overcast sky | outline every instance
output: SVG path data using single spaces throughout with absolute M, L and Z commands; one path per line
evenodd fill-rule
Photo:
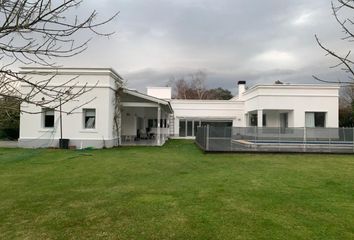
M 179 77 L 201 70 L 207 73 L 207 87 L 223 87 L 235 92 L 237 80 L 246 80 L 249 86 L 258 83 L 272 83 L 277 80 L 294 83 L 313 82 L 311 75 L 315 74 L 321 77 L 335 80 L 340 76 L 337 71 L 328 68 L 332 62 L 316 44 L 314 34 L 318 34 L 322 41 L 328 46 L 341 52 L 345 51 L 346 45 L 338 39 L 343 36 L 331 12 L 329 0 L 278 0 L 256 1 L 232 0 L 92 0 L 84 2 L 78 11 L 82 14 L 89 9 L 96 9 L 102 18 L 120 10 L 119 17 L 108 25 L 109 29 L 117 33 L 108 39 L 100 37 L 93 39 L 86 52 L 69 60 L 65 59 L 64 65 L 83 67 L 112 67 L 126 79 L 129 87 L 144 91 L 147 86 L 164 86 L 172 76 Z

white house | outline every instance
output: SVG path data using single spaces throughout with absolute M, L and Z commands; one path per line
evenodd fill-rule
M 49 106 L 43 108 L 30 104 L 25 103 L 21 105 L 20 129 L 19 146 L 32 148 L 43 147 L 58 147 L 61 134 L 62 138 L 71 140 L 69 145 L 78 148 L 92 147 L 97 148 L 117 146 L 125 142 L 131 144 L 136 140 L 138 135 L 146 140 L 145 143 L 160 145 L 164 143 L 168 136 L 167 120 L 173 111 L 169 102 L 128 89 L 122 88 L 122 78 L 113 69 L 97 68 L 22 68 L 21 74 L 31 77 L 31 81 L 37 82 L 55 75 L 49 86 L 59 86 L 64 82 L 75 79 L 70 83 L 80 90 L 85 86 L 92 89 L 62 106 L 62 132 L 60 132 L 60 113 L 58 108 L 54 109 Z M 21 92 L 31 91 L 31 85 L 23 84 Z M 116 109 L 120 109 L 119 120 L 115 122 Z M 120 89 L 118 106 L 116 106 L 116 93 Z M 40 99 L 46 95 L 37 95 L 36 98 Z M 41 112 L 40 114 L 30 114 L 32 113 Z
M 239 81 L 238 86 L 239 95 L 230 100 L 183 100 L 171 99 L 170 102 L 174 111 L 173 120 L 171 124 L 173 128 L 173 135 L 179 137 L 194 137 L 197 127 L 203 125 L 223 126 L 246 127 L 250 126 L 265 127 L 298 128 L 309 127 L 334 128 L 338 128 L 338 107 L 339 87 L 335 85 L 313 84 L 286 84 L 256 85 L 246 90 L 246 83 L 243 81 Z M 166 88 L 152 89 L 148 88 L 148 92 L 156 97 L 171 95 L 171 88 Z
M 54 74 L 58 75 L 51 84 L 56 84 L 63 82 L 65 78 L 78 76 L 76 88 L 87 84 L 93 87 L 92 91 L 86 93 L 75 100 L 63 106 L 64 110 L 69 110 L 83 103 L 88 102 L 71 114 L 63 116 L 63 138 L 70 139 L 70 145 L 78 148 L 89 147 L 99 148 L 116 146 L 122 144 L 139 144 L 162 145 L 168 137 L 193 138 L 199 125 L 247 127 L 247 126 L 288 128 L 295 127 L 302 128 L 306 127 L 333 128 L 338 128 L 338 109 L 339 87 L 335 85 L 313 84 L 285 84 L 257 85 L 246 89 L 246 84 L 243 80 L 238 83 L 238 96 L 230 100 L 177 100 L 171 98 L 171 88 L 165 87 L 147 87 L 147 95 L 130 89 L 122 88 L 122 79 L 113 69 L 57 68 L 24 68 L 22 74 L 31 75 L 35 79 L 40 79 L 42 75 Z M 21 118 L 19 145 L 25 147 L 57 147 L 60 136 L 58 131 L 59 121 L 58 109 L 47 108 L 42 110 L 28 104 L 24 104 L 20 107 L 28 112 L 42 111 L 41 115 L 22 113 Z M 114 119 L 119 108 L 119 131 L 116 130 Z M 117 89 L 121 89 L 118 108 L 115 103 Z M 25 85 L 21 87 L 25 90 L 30 87 Z

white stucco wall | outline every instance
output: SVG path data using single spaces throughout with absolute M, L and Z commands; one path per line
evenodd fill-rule
M 162 99 L 171 99 L 172 95 L 172 88 L 170 87 L 147 87 L 147 95 Z
M 247 91 L 243 97 L 245 101 L 245 113 L 258 110 L 291 110 L 291 115 L 289 115 L 289 127 L 305 127 L 305 112 L 326 112 L 326 127 L 332 127 L 334 128 L 338 127 L 338 103 L 339 89 L 337 86 L 319 85 L 279 85 L 281 86 L 273 85 L 269 86 L 257 86 Z
M 174 134 L 178 136 L 179 130 L 179 119 L 189 119 L 220 120 L 225 120 L 232 121 L 234 126 L 244 126 L 244 103 L 239 101 L 219 100 L 177 100 L 173 99 L 175 100 L 171 100 L 171 105 L 174 111 Z
M 173 110 L 173 121 L 174 131 L 170 131 L 175 135 L 179 134 L 179 119 L 232 121 L 234 127 L 248 127 L 247 114 L 262 111 L 267 115 L 267 127 L 279 127 L 279 113 L 288 112 L 288 127 L 305 127 L 305 112 L 326 112 L 326 127 L 338 127 L 338 100 L 339 90 L 338 86 L 318 85 L 259 85 L 246 90 L 241 99 L 236 97 L 231 100 L 169 100 Z M 111 69 L 62 69 L 57 72 L 55 77 L 51 82 L 51 86 L 57 86 L 70 79 L 75 78 L 70 84 L 76 84 L 76 90 L 86 86 L 93 89 L 77 98 L 63 105 L 63 111 L 67 112 L 83 104 L 70 115 L 63 113 L 63 138 L 71 139 L 70 145 L 74 145 L 79 148 L 92 146 L 97 147 L 116 145 L 117 138 L 113 123 L 116 82 L 120 77 Z M 43 114 L 35 114 L 21 113 L 19 146 L 30 147 L 57 147 L 60 136 L 59 125 L 59 112 L 55 112 L 55 127 L 51 129 L 43 129 Z M 137 127 L 137 117 L 142 117 L 147 127 L 147 118 L 157 119 L 157 109 L 144 102 L 141 107 L 127 107 L 138 103 L 129 102 L 123 107 L 122 120 L 123 126 L 121 135 L 135 135 Z M 92 108 L 96 109 L 96 129 L 84 129 L 83 109 Z M 39 81 L 48 77 L 53 69 L 26 69 L 22 72 L 32 77 L 32 81 Z M 171 94 L 170 88 L 150 88 L 147 94 L 162 98 L 169 98 Z M 21 104 L 21 110 L 28 112 L 41 112 L 41 108 L 27 104 Z M 30 91 L 29 86 L 23 85 L 21 91 Z M 162 118 L 169 118 L 166 113 L 162 111 Z M 44 95 L 38 95 L 37 99 L 41 99 Z
M 305 127 L 305 112 L 326 112 L 326 127 L 331 128 L 338 128 L 338 107 L 339 87 L 331 85 L 263 85 L 255 86 L 245 91 L 241 99 L 237 97 L 227 101 L 209 100 L 178 100 L 172 99 L 171 104 L 174 111 L 174 134 L 178 136 L 179 130 L 179 119 L 200 119 L 223 120 L 229 120 L 233 121 L 233 126 L 238 127 L 244 127 L 249 125 L 246 113 L 257 113 L 258 110 L 262 110 L 267 116 L 267 127 L 279 127 L 280 123 L 280 113 L 288 113 L 288 127 Z
M 62 113 L 63 128 L 63 138 L 70 138 L 70 145 L 74 145 L 79 148 L 93 146 L 93 147 L 112 146 L 117 139 L 116 135 L 113 131 L 114 101 L 115 80 L 109 70 L 104 71 L 100 71 L 85 73 L 67 71 L 57 75 L 50 83 L 51 86 L 56 86 L 75 77 L 74 82 L 76 86 L 73 91 L 79 90 L 85 85 L 93 88 L 76 99 L 64 104 L 62 107 L 63 112 L 68 112 L 83 104 L 70 114 Z M 55 116 L 55 123 L 54 128 L 44 128 L 43 123 L 43 114 L 34 114 L 22 113 L 20 121 L 20 132 L 19 145 L 25 147 L 57 147 L 60 136 L 59 109 L 56 109 Z M 83 109 L 91 108 L 96 110 L 96 118 L 95 129 L 84 129 L 84 120 Z M 28 112 L 41 112 L 42 108 L 29 104 L 21 104 L 21 110 Z M 49 77 L 27 73 L 28 76 L 31 76 L 33 81 L 37 81 Z M 24 84 L 21 91 L 28 91 L 30 88 Z M 39 99 L 46 96 L 38 95 L 37 98 Z

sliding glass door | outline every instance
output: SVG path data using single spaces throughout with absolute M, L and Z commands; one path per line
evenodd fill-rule
M 193 131 L 193 120 L 188 120 L 187 123 L 187 137 L 192 137 L 194 136 Z
M 226 121 L 218 120 L 209 120 L 189 119 L 180 119 L 179 122 L 179 136 L 182 137 L 192 137 L 196 136 L 197 132 L 199 126 L 206 126 L 208 125 L 214 127 L 221 127 L 219 128 L 227 127 L 232 127 L 232 123 L 231 119 L 230 121 L 224 120 Z

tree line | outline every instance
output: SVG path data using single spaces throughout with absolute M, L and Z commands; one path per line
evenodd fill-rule
M 199 72 L 193 73 L 183 77 L 178 78 L 172 77 L 167 85 L 172 87 L 173 92 L 172 97 L 175 99 L 188 99 L 209 100 L 228 100 L 233 97 L 232 93 L 228 89 L 220 88 L 222 87 L 208 89 L 206 86 L 206 79 L 207 75 L 204 72 L 200 71 Z

